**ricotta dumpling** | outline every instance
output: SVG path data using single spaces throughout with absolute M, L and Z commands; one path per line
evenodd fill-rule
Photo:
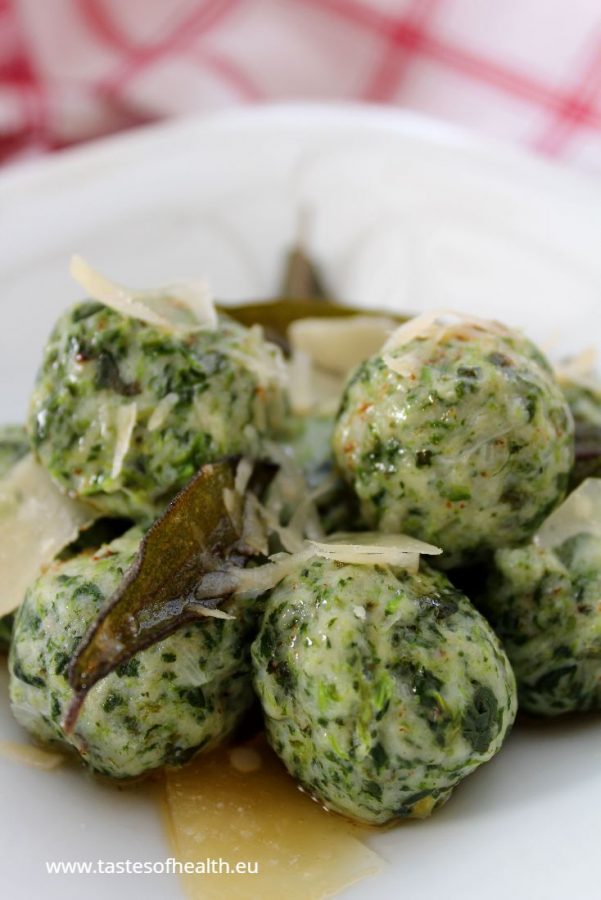
M 263 708 L 268 739 L 291 773 L 321 804 L 360 822 L 382 824 L 403 817 L 425 817 L 447 800 L 456 785 L 499 750 L 517 712 L 514 676 L 501 644 L 484 618 L 444 575 L 422 562 L 417 573 L 387 566 L 343 564 L 337 561 L 313 558 L 283 580 L 267 597 L 262 626 L 252 648 L 255 686 Z
M 356 369 L 348 381 L 338 414 L 333 440 L 335 458 L 340 471 L 356 492 L 364 515 L 371 527 L 385 532 L 410 534 L 444 548 L 442 563 L 448 567 L 472 561 L 498 547 L 515 545 L 529 538 L 540 523 L 564 496 L 574 456 L 573 424 L 568 405 L 546 360 L 528 339 L 497 324 L 463 319 L 448 324 L 431 316 L 402 325 L 378 353 Z
M 256 629 L 256 603 L 232 600 L 223 607 L 234 619 L 202 618 L 140 653 L 95 685 L 87 696 L 73 733 L 66 736 L 60 722 L 74 694 L 67 680 L 67 670 L 75 650 L 133 561 L 143 533 L 137 527 L 94 553 L 85 553 L 54 565 L 31 586 L 16 617 L 9 660 L 11 706 L 17 721 L 41 742 L 64 744 L 74 748 L 90 769 L 113 778 L 133 778 L 165 764 L 181 764 L 197 751 L 213 748 L 233 730 L 253 702 L 249 646 Z
M 542 547 L 534 543 L 521 548 L 498 550 L 495 555 L 495 571 L 489 580 L 482 607 L 502 640 L 515 672 L 521 709 L 536 715 L 547 716 L 601 709 L 601 534 L 580 533 L 571 536 L 554 548 Z
M 96 302 L 85 302 L 73 307 L 60 318 L 47 344 L 30 405 L 29 429 L 33 451 L 59 486 L 71 495 L 91 503 L 105 515 L 130 517 L 136 520 L 155 517 L 203 465 L 231 454 L 260 456 L 264 439 L 280 426 L 284 410 L 283 366 L 279 350 L 263 339 L 260 327 L 248 329 L 223 316 L 215 329 L 178 334 L 124 315 Z

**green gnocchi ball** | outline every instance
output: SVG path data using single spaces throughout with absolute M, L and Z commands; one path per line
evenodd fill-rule
M 547 362 L 529 340 L 500 326 L 462 323 L 423 332 L 370 358 L 357 369 L 347 382 L 332 441 L 337 465 L 358 496 L 363 514 L 371 526 L 384 532 L 407 533 L 440 546 L 446 552 L 441 564 L 449 568 L 487 555 L 494 548 L 514 545 L 529 538 L 543 519 L 564 496 L 574 456 L 573 424 L 567 403 Z
M 232 600 L 226 608 L 235 619 L 206 618 L 181 627 L 177 632 L 139 654 L 94 686 L 86 699 L 73 734 L 65 735 L 60 723 L 73 695 L 67 679 L 68 664 L 82 639 L 133 560 L 142 536 L 136 527 L 99 550 L 56 563 L 33 584 L 17 614 L 9 660 L 11 706 L 17 721 L 41 742 L 71 745 L 92 770 L 114 778 L 132 778 L 163 765 L 183 763 L 194 753 L 214 747 L 234 729 L 253 702 L 249 646 L 255 631 L 256 616 L 253 604 Z
M 456 785 L 499 750 L 516 714 L 515 680 L 507 657 L 487 622 L 445 576 L 422 563 L 419 573 L 313 559 L 280 583 L 267 598 L 261 629 L 252 647 L 255 686 L 264 711 L 268 739 L 293 776 L 324 805 L 351 818 L 379 825 L 401 817 L 425 817 L 447 800 Z
M 517 681 L 521 708 L 535 715 L 552 716 L 571 712 L 601 709 L 601 537 L 583 533 L 571 537 L 554 549 L 545 549 L 533 544 L 520 548 L 499 550 L 495 555 L 495 570 L 489 580 L 482 606 L 503 642 L 514 669 Z
M 28 425 L 35 453 L 59 486 L 70 494 L 94 504 L 104 514 L 130 517 L 137 520 L 156 516 L 201 466 L 230 454 L 260 455 L 263 439 L 281 424 L 285 403 L 281 383 L 279 350 L 263 340 L 260 329 L 248 329 L 222 316 L 216 331 L 203 331 L 185 336 L 173 334 L 89 301 L 73 307 L 60 318 L 48 342 L 31 401 Z

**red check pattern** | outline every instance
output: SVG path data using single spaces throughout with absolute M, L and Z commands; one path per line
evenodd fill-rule
M 387 0 L 0 0 L 0 162 L 54 149 L 155 119 L 236 104 L 278 100 L 354 99 L 388 103 L 433 115 L 592 169 L 601 170 L 601 7 L 597 0 Z

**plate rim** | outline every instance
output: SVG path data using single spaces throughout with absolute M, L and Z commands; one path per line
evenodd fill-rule
M 552 187 L 586 192 L 589 203 L 591 191 L 601 194 L 601 184 L 592 172 L 537 154 L 525 147 L 480 134 L 475 130 L 405 108 L 382 104 L 371 104 L 352 101 L 327 103 L 298 101 L 246 105 L 161 120 L 83 142 L 44 156 L 15 162 L 0 170 L 0 195 L 39 187 L 40 183 L 69 173 L 126 161 L 146 146 L 158 151 L 161 146 L 179 137 L 196 135 L 206 130 L 226 131 L 244 129 L 252 132 L 275 126 L 298 129 L 323 125 L 325 131 L 337 127 L 353 127 L 371 134 L 387 133 L 424 142 L 448 151 L 476 154 L 480 158 L 521 171 L 526 176 L 553 181 Z

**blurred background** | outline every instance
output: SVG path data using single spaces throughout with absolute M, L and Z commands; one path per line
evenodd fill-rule
M 228 106 L 292 100 L 358 101 L 389 104 L 428 114 L 589 170 L 601 170 L 601 5 L 599 0 L 0 0 L 0 162 L 4 165 L 163 118 L 217 110 Z

